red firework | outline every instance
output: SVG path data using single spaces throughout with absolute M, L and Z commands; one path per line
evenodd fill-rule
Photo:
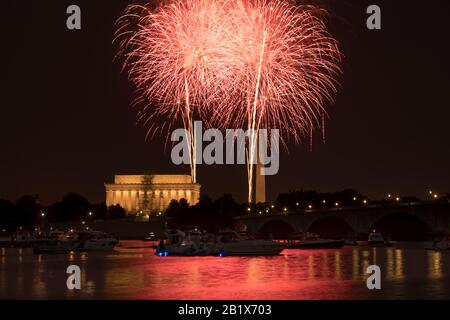
M 236 74 L 234 80 L 239 79 L 240 99 L 234 100 L 234 104 L 214 114 L 216 123 L 238 128 L 247 127 L 250 131 L 248 158 L 253 160 L 256 153 L 256 132 L 261 128 L 269 129 L 278 128 L 284 138 L 292 137 L 297 143 L 305 135 L 312 135 L 312 130 L 315 124 L 323 127 L 323 120 L 325 113 L 324 105 L 326 101 L 332 101 L 332 93 L 335 92 L 337 83 L 336 79 L 340 72 L 339 66 L 341 55 L 336 42 L 327 31 L 325 25 L 315 14 L 316 8 L 309 6 L 296 6 L 282 0 L 244 0 L 235 2 L 233 17 L 235 30 L 231 33 L 238 39 L 231 42 L 235 45 L 234 59 Z M 249 202 L 252 201 L 253 167 L 250 163 L 248 167 Z
M 236 87 L 233 82 L 235 71 L 230 69 L 233 65 L 228 60 L 232 58 L 233 38 L 230 33 L 232 20 L 228 19 L 228 1 L 200 0 L 171 1 L 153 10 L 139 5 L 132 5 L 127 8 L 125 13 L 118 21 L 116 40 L 120 42 L 121 53 L 125 58 L 124 68 L 128 70 L 130 80 L 136 85 L 138 94 L 134 104 L 144 105 L 139 115 L 139 120 L 149 127 L 148 134 L 152 135 L 159 130 L 168 131 L 178 119 L 182 119 L 185 127 L 188 131 L 191 148 L 190 152 L 192 177 L 195 182 L 195 141 L 193 137 L 192 118 L 196 115 L 208 121 L 210 117 L 203 112 L 211 106 L 220 104 L 222 109 L 227 109 L 227 104 L 232 106 L 231 99 L 237 96 L 233 93 Z
M 125 57 L 124 67 L 128 70 L 130 79 L 140 91 L 135 103 L 145 102 L 139 118 L 149 127 L 149 134 L 155 133 L 158 129 L 169 130 L 176 120 L 181 118 L 188 131 L 191 144 L 191 170 L 195 181 L 195 147 L 192 129 L 192 116 L 198 116 L 210 125 L 222 128 L 248 128 L 256 131 L 260 128 L 279 128 L 284 139 L 291 137 L 297 142 L 305 135 L 310 134 L 315 124 L 320 125 L 325 114 L 324 103 L 331 100 L 337 84 L 336 79 L 340 72 L 339 65 L 341 57 L 336 41 L 329 35 L 324 24 L 314 13 L 315 8 L 308 6 L 295 6 L 283 0 L 183 0 L 169 2 L 153 10 L 137 5 L 129 6 L 118 22 L 117 38 L 120 42 L 121 52 Z M 256 138 L 253 134 L 250 138 L 249 158 L 255 153 Z M 249 201 L 251 201 L 252 169 L 249 165 Z

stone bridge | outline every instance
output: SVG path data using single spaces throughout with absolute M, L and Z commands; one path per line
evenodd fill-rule
M 292 212 L 260 215 L 254 214 L 242 216 L 235 218 L 235 225 L 238 230 L 244 230 L 254 235 L 277 233 L 279 238 L 293 232 L 315 232 L 322 229 L 342 230 L 342 233 L 366 234 L 371 230 L 376 229 L 381 232 L 394 236 L 414 229 L 416 233 L 424 234 L 431 231 L 450 231 L 450 202 L 419 202 L 409 203 L 365 206 L 365 207 L 336 208 L 325 210 L 309 210 L 298 212 Z

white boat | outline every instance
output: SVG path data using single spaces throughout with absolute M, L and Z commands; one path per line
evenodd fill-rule
M 242 256 L 247 255 L 277 255 L 281 253 L 284 249 L 284 245 L 274 241 L 268 240 L 260 240 L 254 239 L 248 236 L 239 235 L 236 231 L 228 230 L 220 233 L 217 239 L 216 246 L 216 254 L 223 256 L 236 255 Z
M 144 237 L 143 241 L 150 242 L 158 241 L 159 240 L 158 237 L 157 237 L 155 232 L 149 232 L 147 236 L 145 237 Z
M 75 249 L 77 245 L 76 239 L 73 234 L 66 234 L 61 231 L 56 230 L 49 233 L 48 237 L 39 238 L 35 239 L 33 246 L 34 253 L 67 253 Z
M 156 249 L 156 255 L 161 256 L 202 256 L 215 254 L 215 246 L 212 235 L 203 235 L 196 230 L 183 231 L 174 229 L 172 230 L 168 230 L 165 234 L 167 242 L 160 241 L 160 242 Z
M 344 245 L 344 240 L 323 239 L 318 235 L 313 233 L 307 232 L 306 234 L 300 233 L 296 233 L 292 235 L 288 242 L 286 246 L 287 249 L 316 249 L 337 248 L 342 248 Z
M 72 236 L 76 236 L 76 243 L 75 250 L 80 251 L 107 251 L 112 250 L 118 245 L 119 241 L 112 236 L 100 231 L 89 231 L 80 231 Z
M 425 246 L 426 251 L 427 250 L 450 250 L 450 234 L 445 232 L 437 232 L 433 233 L 430 233 L 428 236 L 429 239 Z

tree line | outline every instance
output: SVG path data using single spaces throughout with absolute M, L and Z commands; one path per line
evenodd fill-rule
M 323 193 L 315 191 L 291 191 L 279 194 L 274 203 L 263 203 L 251 204 L 238 202 L 228 193 L 214 200 L 205 194 L 200 197 L 198 203 L 191 205 L 184 199 L 177 201 L 173 199 L 163 214 L 164 219 L 172 226 L 177 227 L 184 225 L 195 225 L 205 230 L 214 231 L 220 228 L 233 227 L 233 217 L 249 214 L 277 214 L 281 212 L 299 212 L 311 209 L 326 209 L 340 207 L 346 207 L 363 206 L 373 204 L 386 204 L 390 202 L 414 202 L 420 200 L 415 197 L 406 197 L 395 199 L 387 199 L 375 201 L 352 189 L 347 189 L 339 192 L 329 193 Z M 100 220 L 121 219 L 127 218 L 132 219 L 133 215 L 126 215 L 126 211 L 119 205 L 107 207 L 104 202 L 92 204 L 84 197 L 76 193 L 69 193 L 59 201 L 47 206 L 41 205 L 37 196 L 27 195 L 21 197 L 14 202 L 0 199 L 0 228 L 16 229 L 20 226 L 30 229 L 41 224 L 44 220 L 48 223 L 57 222 L 63 222 Z
M 59 201 L 47 206 L 41 205 L 38 196 L 30 195 L 25 195 L 21 197 L 14 202 L 2 199 L 0 199 L 0 226 L 4 229 L 9 229 L 13 230 L 22 227 L 29 230 L 41 224 L 44 220 L 49 223 L 56 222 L 65 222 L 97 219 L 116 219 L 125 217 L 125 211 L 120 205 L 106 207 L 105 203 L 92 204 L 84 197 L 76 193 L 69 193 Z

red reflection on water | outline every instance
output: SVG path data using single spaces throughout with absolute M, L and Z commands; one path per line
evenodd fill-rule
M 165 258 L 155 257 L 148 257 L 148 264 L 143 264 L 140 271 L 148 276 L 144 277 L 145 289 L 135 291 L 127 298 L 140 299 L 338 299 L 344 297 L 349 299 L 358 297 L 352 294 L 354 285 L 352 279 L 342 280 L 342 255 L 334 250 L 324 252 L 319 250 L 302 251 L 298 250 L 291 250 L 275 257 L 169 257 Z
M 97 252 L 54 255 L 34 255 L 32 249 L 2 248 L 0 252 L 0 298 L 17 299 L 216 299 L 421 299 L 448 299 L 450 295 L 450 254 L 425 251 L 422 243 L 398 244 L 390 248 L 355 247 L 351 248 L 312 250 L 285 250 L 280 256 L 268 257 L 157 257 L 151 248 L 135 248 L 132 242 L 127 242 L 125 246 L 114 252 Z M 82 271 L 82 290 L 67 290 L 65 270 L 69 264 L 79 265 Z M 378 264 L 382 271 L 382 290 L 367 290 L 365 269 L 372 264 Z

